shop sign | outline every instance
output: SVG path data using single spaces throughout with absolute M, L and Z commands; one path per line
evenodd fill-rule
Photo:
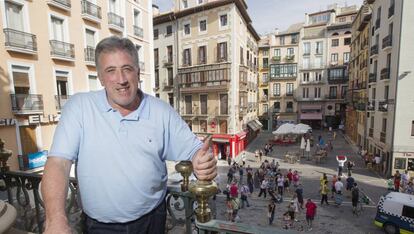
M 60 115 L 50 115 L 46 116 L 36 115 L 30 115 L 28 119 L 29 125 L 35 124 L 48 123 L 54 123 L 59 121 L 60 117 Z
M 0 126 L 12 126 L 16 125 L 17 121 L 16 119 L 8 119 L 4 118 L 6 119 L 0 119 Z
M 414 156 L 414 153 L 403 153 L 404 158 L 405 157 L 409 157 Z

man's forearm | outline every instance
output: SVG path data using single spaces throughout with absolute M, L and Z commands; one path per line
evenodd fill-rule
M 46 164 L 42 181 L 42 194 L 45 206 L 46 216 L 46 226 L 54 220 L 58 220 L 61 222 L 67 222 L 65 211 L 65 201 L 67 196 L 68 186 L 68 182 L 69 174 L 72 162 L 69 160 L 53 157 L 49 157 Z

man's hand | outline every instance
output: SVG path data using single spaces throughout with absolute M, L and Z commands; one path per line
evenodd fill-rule
M 217 166 L 216 168 L 217 161 L 212 153 L 209 152 L 209 148 L 211 143 L 211 137 L 208 137 L 210 138 L 206 139 L 201 149 L 197 151 L 195 156 L 193 157 L 192 161 L 194 172 L 194 173 L 197 177 L 200 180 L 212 180 L 216 177 L 217 173 Z

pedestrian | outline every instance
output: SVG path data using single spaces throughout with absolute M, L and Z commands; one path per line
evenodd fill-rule
M 264 198 L 266 198 L 266 193 L 268 192 L 266 192 L 268 185 L 268 180 L 266 177 L 262 182 L 260 186 L 260 191 L 258 195 L 258 197 L 261 197 L 262 194 L 264 194 Z
M 216 159 L 209 151 L 209 140 L 202 143 L 170 105 L 140 90 L 140 73 L 138 55 L 135 44 L 126 38 L 111 36 L 100 41 L 95 48 L 95 59 L 98 78 L 105 89 L 75 94 L 66 102 L 56 129 L 45 167 L 42 182 L 42 194 L 45 210 L 45 234 L 54 233 L 71 233 L 64 206 L 67 195 L 67 188 L 72 162 L 77 161 L 77 178 L 87 230 L 93 227 L 106 233 L 120 233 L 127 229 L 131 232 L 154 233 L 165 233 L 166 215 L 167 169 L 166 160 L 178 161 L 191 160 L 195 176 L 201 180 L 212 180 L 216 175 Z
M 293 176 L 292 169 L 289 169 L 287 175 L 287 177 L 289 181 L 289 185 L 291 185 L 293 178 Z
M 413 182 L 414 181 L 410 180 L 407 185 L 405 189 L 405 193 L 409 194 L 414 195 L 414 187 Z
M 289 205 L 288 206 L 288 211 L 292 225 L 294 220 L 295 221 L 296 221 L 295 216 L 295 212 L 296 208 L 294 202 L 295 201 L 291 201 Z
M 405 170 L 404 173 L 401 174 L 401 186 L 402 190 L 400 191 L 405 192 L 405 188 L 406 188 L 410 180 L 410 176 L 407 170 Z
M 335 130 L 333 133 L 333 138 L 335 141 L 336 137 L 337 134 Z
M 335 184 L 335 192 L 336 190 L 335 198 L 335 202 L 338 206 L 342 204 L 342 195 L 343 183 L 341 181 L 341 177 L 338 177 L 338 179 Z
M 239 168 L 239 184 L 242 184 L 243 182 L 243 178 L 244 172 L 243 165 L 240 165 Z
M 261 149 L 259 152 L 259 160 L 261 164 L 262 161 L 263 152 Z
M 230 193 L 229 193 L 231 198 L 238 198 L 238 188 L 236 180 L 234 180 L 231 185 L 230 188 Z
M 227 158 L 228 166 L 232 166 L 231 165 L 232 160 L 230 155 L 228 155 Z
M 392 177 L 388 179 L 387 182 L 387 190 L 390 191 L 394 191 L 395 187 L 394 186 L 394 176 L 390 176 Z
M 399 171 L 398 169 L 394 175 L 394 191 L 399 192 L 401 177 L 401 173 L 400 175 Z
M 234 170 L 233 166 L 230 166 L 229 170 L 228 171 L 227 175 L 228 181 L 227 179 L 227 184 L 231 184 L 233 180 Z
M 328 181 L 326 180 L 324 180 L 324 183 L 321 188 L 321 197 L 322 195 L 321 204 L 322 206 L 324 201 L 325 201 L 326 205 L 329 205 L 328 200 L 328 191 L 329 193 L 328 185 Z
M 233 219 L 233 205 L 232 200 L 229 196 L 226 201 L 227 213 L 227 221 L 232 221 Z
M 351 190 L 353 185 L 354 185 L 355 180 L 352 176 L 348 176 L 348 178 L 346 180 L 346 190 L 349 191 Z
M 381 167 L 380 162 L 381 164 L 381 158 L 379 154 L 378 153 L 374 155 L 376 156 L 374 158 L 375 164 L 375 168 L 379 173 L 381 169 Z
M 298 172 L 299 171 L 295 170 L 292 176 L 292 180 L 293 180 L 294 187 L 297 187 L 298 186 L 300 177 Z
M 246 169 L 247 173 L 247 185 L 249 189 L 250 193 L 253 193 L 254 189 L 254 185 L 253 174 L 251 169 L 248 170 L 248 169 Z M 249 168 L 249 164 L 248 167 Z
M 346 161 L 347 161 L 347 157 L 345 156 L 338 156 L 336 157 L 338 164 L 338 177 L 341 177 L 342 175 L 343 168 Z
M 349 176 L 353 175 L 352 174 L 352 170 L 354 166 L 355 165 L 353 161 L 349 160 L 348 160 L 346 164 L 347 166 L 348 177 Z
M 337 176 L 335 175 L 333 175 L 331 183 L 331 198 L 333 198 L 335 193 L 336 193 L 335 186 L 336 181 L 337 183 Z
M 287 176 L 284 178 L 283 184 L 284 188 L 284 192 L 286 192 L 290 193 L 289 180 Z
M 248 186 L 243 183 L 240 189 L 241 199 L 241 209 L 245 208 L 244 207 L 244 203 L 248 204 L 247 205 L 247 207 L 250 207 L 248 199 L 249 194 L 250 196 L 250 191 L 248 187 Z
M 295 191 L 296 194 L 298 199 L 298 204 L 301 206 L 298 206 L 302 209 L 304 208 L 303 205 L 304 205 L 303 192 L 303 187 L 301 183 L 299 183 L 299 184 Z
M 316 214 L 316 211 L 317 207 L 315 203 L 309 198 L 305 206 L 306 206 L 306 219 L 308 226 L 308 231 L 312 231 L 312 223 Z
M 269 225 L 272 225 L 274 218 L 276 206 L 274 201 L 272 200 L 271 199 L 268 205 L 268 215 L 267 213 L 269 220 Z
M 239 198 L 233 198 L 231 199 L 233 211 L 232 212 L 232 218 L 231 222 L 235 222 L 240 220 L 240 217 L 238 215 L 238 211 L 240 207 L 240 203 Z
M 359 189 L 356 182 L 355 184 L 354 182 L 351 192 L 352 208 L 354 214 L 356 214 L 356 211 L 359 200 Z
M 282 196 L 283 196 L 284 184 L 284 180 L 283 175 L 278 175 L 277 178 L 277 184 L 278 194 Z
M 289 211 L 288 211 L 284 213 L 283 216 L 284 225 L 283 228 L 285 229 L 289 229 L 293 225 L 290 214 L 289 215 Z
M 245 152 L 243 152 L 241 158 L 242 156 L 242 164 L 244 167 L 246 163 L 246 159 Z

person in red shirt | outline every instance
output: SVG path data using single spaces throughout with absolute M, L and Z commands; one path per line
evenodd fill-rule
M 315 203 L 309 198 L 307 201 L 306 206 L 305 204 L 306 210 L 306 218 L 309 230 L 310 232 L 312 229 L 312 221 L 313 221 L 316 214 L 316 211 L 317 207 Z
M 233 181 L 233 182 L 230 188 L 230 197 L 233 198 L 238 198 L 238 189 L 239 191 L 237 184 L 237 182 Z

